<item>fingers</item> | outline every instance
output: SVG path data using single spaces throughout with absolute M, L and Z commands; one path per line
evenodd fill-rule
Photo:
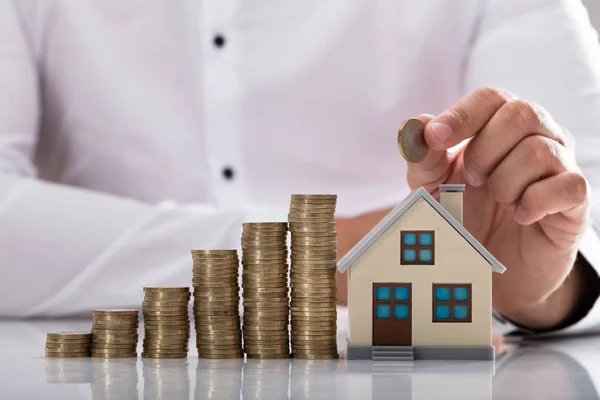
M 479 89 L 463 98 L 453 107 L 435 118 L 426 126 L 425 133 L 425 137 L 426 141 L 431 148 L 438 151 L 446 150 L 477 134 L 500 109 L 509 101 L 516 97 L 510 93 L 499 89 L 487 88 Z
M 508 348 L 504 340 L 503 336 L 501 332 L 495 329 L 492 332 L 492 344 L 494 347 L 495 351 L 495 355 L 498 356 L 506 352 Z
M 532 135 L 540 135 L 556 142 L 557 144 L 571 148 L 571 139 L 569 134 L 552 119 L 549 113 L 534 103 L 521 100 L 514 100 L 505 103 L 473 139 L 469 143 L 464 156 L 465 178 L 472 186 L 480 186 L 484 184 L 492 172 L 507 155 L 520 143 Z M 533 148 L 532 156 L 544 155 Z M 531 144 L 539 144 L 543 149 L 544 145 L 539 141 L 527 142 Z M 522 165 L 529 165 L 525 161 Z
M 527 137 L 517 144 L 512 150 L 491 173 L 487 181 L 487 185 L 490 195 L 499 203 L 506 206 L 515 206 L 527 188 L 534 183 L 545 177 L 553 176 L 567 171 L 567 150 L 561 145 L 555 141 L 539 135 L 533 135 Z
M 587 181 L 580 172 L 566 172 L 537 182 L 529 186 L 525 191 L 518 205 L 515 210 L 515 219 L 519 224 L 528 225 L 534 223 L 549 215 L 560 213 L 564 216 L 574 219 L 584 218 L 588 201 L 589 191 Z

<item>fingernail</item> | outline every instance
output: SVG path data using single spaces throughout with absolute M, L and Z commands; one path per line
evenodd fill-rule
M 520 223 L 524 223 L 526 219 L 527 216 L 524 208 L 523 208 L 520 204 L 516 206 L 514 212 L 516 220 Z
M 467 169 L 465 169 L 465 172 L 466 178 L 468 182 L 471 186 L 478 187 L 483 183 L 477 176 Z
M 438 121 L 432 121 L 429 125 L 434 135 L 441 143 L 445 143 L 450 137 L 452 133 L 452 129 L 448 124 Z

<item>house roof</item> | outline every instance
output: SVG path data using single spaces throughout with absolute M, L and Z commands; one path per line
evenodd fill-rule
M 403 201 L 388 214 L 366 235 L 340 260 L 337 267 L 340 272 L 344 272 L 403 215 L 419 198 L 423 198 L 478 252 L 486 259 L 491 266 L 493 271 L 503 273 L 506 269 L 492 254 L 469 233 L 447 210 L 428 193 L 423 187 L 415 190 Z

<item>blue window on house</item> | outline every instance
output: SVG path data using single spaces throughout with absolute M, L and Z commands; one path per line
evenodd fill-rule
M 427 262 L 431 262 L 432 258 L 432 251 L 428 249 L 424 249 L 426 250 L 419 250 L 419 261 L 422 262 L 426 263 Z
M 454 305 L 453 308 L 453 318 L 456 319 L 467 319 L 468 317 L 468 307 L 465 305 Z
M 446 305 L 439 305 L 435 306 L 435 318 L 438 319 L 444 320 L 445 319 L 449 319 L 450 317 L 450 307 Z
M 450 288 L 446 287 L 436 287 L 435 290 L 435 301 L 446 301 L 450 300 Z
M 471 284 L 433 284 L 433 322 L 458 322 L 467 323 L 472 322 L 471 309 L 472 302 L 471 295 Z
M 390 299 L 390 287 L 377 287 L 376 292 L 376 300 L 379 301 L 389 301 Z
M 408 301 L 409 299 L 409 291 L 408 287 L 403 286 L 399 286 L 394 288 L 394 300 L 399 301 Z
M 400 305 L 395 305 L 394 308 L 394 318 L 399 319 L 403 319 L 408 318 L 409 310 L 408 305 L 402 304 Z
M 383 319 L 390 318 L 390 305 L 376 305 L 376 318 Z
M 416 241 L 417 234 L 415 233 L 404 233 L 403 236 L 403 241 L 404 245 L 409 246 L 415 246 L 417 242 L 417 239 Z
M 419 245 L 424 246 L 431 246 L 433 242 L 433 234 L 431 233 L 423 233 L 419 234 Z
M 455 287 L 453 291 L 453 299 L 459 301 L 468 301 L 468 291 L 467 287 Z
M 434 231 L 401 231 L 401 265 L 433 265 L 435 261 L 434 248 Z
M 405 249 L 403 252 L 404 257 L 404 261 L 413 262 L 416 260 L 416 250 L 412 249 Z
M 373 314 L 376 319 L 410 319 L 410 313 L 411 283 L 394 282 L 380 283 L 373 283 L 374 296 L 373 303 Z

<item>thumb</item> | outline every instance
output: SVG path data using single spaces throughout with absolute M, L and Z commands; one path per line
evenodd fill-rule
M 421 162 L 417 163 L 407 162 L 407 181 L 412 190 L 420 187 L 424 187 L 429 191 L 436 189 L 438 184 L 442 183 L 447 176 L 447 171 L 450 165 L 450 158 L 447 150 L 434 150 L 431 145 L 436 143 L 436 138 L 432 136 L 432 131 L 431 127 L 427 126 L 435 117 L 428 114 L 423 114 L 415 117 L 423 122 L 426 126 L 424 134 L 425 140 L 429 147 L 426 157 Z

